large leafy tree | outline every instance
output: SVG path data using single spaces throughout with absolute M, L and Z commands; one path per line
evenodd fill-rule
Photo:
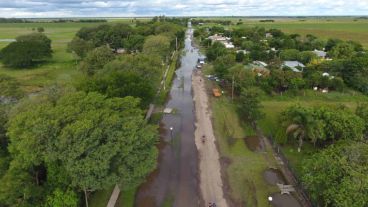
M 300 151 L 304 140 L 310 141 L 314 144 L 324 141 L 334 142 L 338 140 L 360 140 L 363 138 L 364 124 L 363 120 L 347 109 L 338 109 L 335 107 L 329 107 L 310 108 L 299 106 L 292 106 L 285 110 L 281 115 L 281 125 L 285 130 L 287 135 L 295 138 L 299 140 L 298 150 Z
M 157 35 L 153 36 L 150 36 L 146 38 L 144 43 L 143 46 L 143 53 L 150 55 L 149 54 L 159 55 L 162 59 L 162 60 L 166 61 L 166 58 L 169 57 L 170 49 L 170 40 L 167 36 L 163 35 Z
M 323 130 L 324 126 L 324 122 L 320 120 L 315 119 L 314 112 L 310 109 L 299 106 L 293 106 L 285 110 L 281 115 L 281 123 L 286 129 L 286 135 L 294 138 L 298 140 L 298 151 L 300 152 L 304 140 L 307 139 L 311 141 L 315 144 L 318 139 L 324 139 L 325 135 Z
M 35 34 L 26 35 L 18 37 L 16 42 L 11 43 L 1 50 L 0 54 L 2 61 L 6 66 L 15 68 L 28 67 L 33 66 L 35 63 L 45 59 L 51 57 L 52 52 L 51 47 L 51 40 L 47 38 L 44 34 L 38 33 L 33 33 Z
M 222 43 L 218 42 L 214 42 L 207 50 L 206 52 L 206 56 L 209 61 L 214 61 L 219 57 L 226 55 L 228 52 L 224 45 Z
M 302 180 L 311 195 L 313 200 L 319 204 L 319 206 L 334 207 L 367 206 L 368 198 L 366 195 L 368 194 L 368 144 L 364 143 L 357 143 L 345 142 L 347 143 L 335 144 L 315 154 L 311 157 L 306 159 L 303 164 L 303 173 Z
M 368 136 L 368 103 L 362 103 L 360 104 L 359 104 L 356 110 L 356 115 L 360 117 L 360 118 L 364 120 L 365 126 L 365 136 Z
M 73 38 L 73 39 L 69 44 L 68 42 L 68 46 L 67 50 L 70 52 L 74 52 L 79 58 L 84 58 L 90 50 L 91 51 L 94 47 L 92 41 L 88 41 L 80 38 L 77 36 Z
M 260 89 L 254 87 L 250 87 L 248 88 L 243 88 L 240 95 L 238 103 L 238 109 L 242 118 L 247 121 L 253 123 L 264 117 L 264 113 L 261 110 L 262 106 L 260 102 L 259 95 L 260 97 Z
M 87 53 L 87 55 L 81 63 L 80 68 L 84 73 L 88 75 L 92 75 L 96 73 L 98 70 L 102 70 L 105 65 L 109 62 L 113 60 L 115 57 L 113 53 L 109 47 L 105 46 L 101 46 Z
M 126 187 L 138 185 L 155 166 L 157 155 L 157 150 L 155 146 L 157 139 L 157 133 L 155 127 L 145 123 L 141 111 L 138 107 L 139 101 L 133 97 L 117 98 L 111 98 L 95 93 L 76 92 L 62 97 L 54 104 L 38 104 L 17 115 L 10 120 L 9 131 L 10 144 L 9 149 L 15 160 L 19 160 L 23 169 L 31 166 L 48 165 L 55 163 L 65 171 L 65 175 L 70 181 L 69 186 L 85 191 L 86 196 L 88 192 L 106 188 L 116 183 L 122 184 Z

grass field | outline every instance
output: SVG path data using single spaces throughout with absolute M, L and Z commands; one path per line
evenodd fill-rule
M 43 87 L 56 82 L 63 83 L 70 81 L 73 76 L 79 73 L 76 66 L 76 61 L 74 55 L 66 52 L 68 42 L 70 42 L 80 28 L 95 26 L 103 23 L 75 23 L 71 22 L 63 23 L 0 23 L 0 39 L 15 39 L 17 36 L 32 33 L 32 28 L 42 27 L 46 28 L 44 33 L 52 40 L 53 57 L 48 62 L 30 69 L 9 69 L 0 64 L 0 73 L 5 74 L 4 73 L 17 78 L 20 82 L 21 86 L 27 93 L 36 92 L 42 89 Z M 120 22 L 131 23 L 131 19 L 112 19 L 111 22 Z M 0 50 L 10 42 L 0 42 Z
M 250 128 L 240 123 L 234 105 L 225 97 L 217 99 L 212 99 L 211 103 L 213 112 L 214 122 L 214 127 L 222 159 L 225 159 L 228 166 L 225 169 L 232 199 L 239 205 L 244 206 L 267 206 L 268 204 L 267 197 L 271 194 L 277 192 L 277 187 L 269 185 L 264 181 L 263 172 L 268 168 L 277 166 L 269 150 L 265 153 L 254 152 L 248 149 L 244 141 L 244 138 L 254 134 Z
M 303 35 L 312 34 L 323 39 L 334 38 L 339 38 L 345 40 L 352 40 L 360 42 L 365 48 L 368 48 L 368 20 L 361 19 L 355 21 L 355 18 L 349 17 L 330 17 L 318 18 L 314 17 L 304 18 L 274 18 L 275 22 L 258 22 L 262 19 L 254 18 L 237 18 L 220 18 L 223 20 L 230 20 L 236 22 L 242 19 L 243 24 L 234 27 L 250 27 L 259 26 L 264 27 L 268 29 L 272 28 L 279 29 L 287 33 L 295 33 Z
M 27 34 L 33 32 L 31 28 L 44 27 L 45 29 L 45 33 L 52 41 L 53 58 L 45 64 L 29 69 L 12 69 L 6 68 L 2 65 L 0 65 L 0 73 L 4 73 L 17 78 L 20 83 L 22 88 L 27 92 L 36 92 L 46 85 L 56 82 L 60 82 L 63 83 L 71 80 L 72 76 L 78 73 L 76 69 L 76 64 L 75 59 L 72 54 L 66 52 L 67 44 L 74 36 L 77 31 L 82 27 L 96 25 L 96 23 L 2 23 L 0 26 L 0 39 L 13 39 L 20 35 Z M 9 43 L 6 42 L 0 42 L 0 49 L 4 47 Z
M 349 92 L 345 93 L 331 92 L 333 93 L 323 94 L 318 92 L 310 91 L 304 96 L 295 97 L 281 96 L 271 98 L 269 97 L 262 101 L 263 108 L 262 111 L 266 114 L 265 118 L 259 121 L 259 125 L 263 131 L 267 135 L 271 135 L 276 138 L 279 128 L 278 118 L 281 112 L 287 108 L 294 105 L 298 104 L 302 106 L 314 107 L 323 106 L 329 106 L 344 105 L 351 109 L 351 110 L 355 110 L 358 103 L 368 101 L 368 97 L 357 93 L 354 95 Z M 297 151 L 297 143 L 291 144 L 294 142 L 289 142 L 281 147 L 284 154 L 287 158 L 297 175 L 301 175 L 302 163 L 304 159 L 315 153 L 318 150 L 310 144 L 306 142 L 303 145 L 301 153 Z M 287 137 L 282 137 L 285 139 Z

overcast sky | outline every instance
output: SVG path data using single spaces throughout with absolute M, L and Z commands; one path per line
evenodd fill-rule
M 138 16 L 153 16 L 157 15 L 178 16 L 276 16 L 280 15 L 284 16 L 301 15 L 368 15 L 368 0 L 0 0 L 0 17 L 97 17 L 115 17 Z

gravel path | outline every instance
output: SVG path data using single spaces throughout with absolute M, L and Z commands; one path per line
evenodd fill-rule
M 211 203 L 216 203 L 216 207 L 227 207 L 228 205 L 224 197 L 222 180 L 221 175 L 221 167 L 219 158 L 219 154 L 215 142 L 216 139 L 214 135 L 211 119 L 211 113 L 208 107 L 208 96 L 206 92 L 204 81 L 199 71 L 193 73 L 192 80 L 195 107 L 196 121 L 195 141 L 199 154 L 200 187 L 203 199 L 207 207 Z M 202 142 L 202 136 L 205 135 L 205 143 Z

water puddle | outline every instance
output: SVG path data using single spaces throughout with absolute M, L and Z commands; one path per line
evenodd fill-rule
M 272 202 L 272 206 L 275 207 L 302 207 L 302 206 L 295 197 L 291 194 L 292 195 L 284 194 L 282 195 L 278 193 L 279 194 L 276 194 L 272 195 L 273 199 Z
M 244 139 L 246 146 L 247 144 L 248 149 L 252 151 L 258 151 L 262 150 L 262 147 L 260 138 L 257 136 L 249 136 L 251 137 L 247 137 Z
M 290 194 L 281 194 L 279 190 L 279 192 L 272 195 L 272 200 L 270 204 L 275 207 L 301 207 L 300 203 L 299 202 L 292 191 Z M 263 176 L 267 183 L 271 185 L 283 184 L 287 184 L 285 177 L 284 177 L 282 172 L 278 169 L 276 169 L 270 168 L 263 173 Z
M 281 171 L 280 170 L 271 168 L 271 169 L 266 170 L 263 174 L 263 176 L 267 183 L 271 185 L 284 184 L 286 184 L 286 180 L 283 175 Z

